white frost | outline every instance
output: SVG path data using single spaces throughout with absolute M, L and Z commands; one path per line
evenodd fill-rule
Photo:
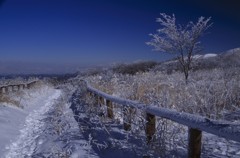
M 20 130 L 20 134 L 16 141 L 12 143 L 9 147 L 6 147 L 9 149 L 5 157 L 8 158 L 23 157 L 27 156 L 31 156 L 35 149 L 38 144 L 37 143 L 35 140 L 43 131 L 42 126 L 43 128 L 44 122 L 41 121 L 43 114 L 45 114 L 53 104 L 55 99 L 56 99 L 60 96 L 61 92 L 60 90 L 55 90 L 55 92 L 51 95 L 44 101 L 43 102 L 44 105 L 38 110 L 36 110 L 28 115 L 25 122 L 24 128 Z M 42 103 L 40 102 L 39 101 L 39 105 L 40 107 Z

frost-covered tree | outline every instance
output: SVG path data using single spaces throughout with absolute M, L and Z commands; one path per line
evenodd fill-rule
M 146 42 L 147 45 L 153 46 L 155 51 L 165 52 L 168 53 L 177 54 L 178 61 L 180 62 L 181 68 L 185 76 L 185 78 L 186 82 L 187 82 L 189 74 L 190 66 L 192 59 L 193 54 L 199 53 L 201 51 L 200 42 L 200 38 L 203 34 L 212 24 L 208 23 L 211 20 L 210 16 L 209 18 L 200 17 L 196 23 L 194 23 L 191 21 L 186 25 L 185 26 L 176 24 L 176 19 L 174 14 L 171 16 L 164 13 L 160 13 L 161 17 L 156 19 L 158 23 L 159 21 L 161 28 L 157 30 L 157 33 L 153 34 L 149 34 L 152 38 L 150 42 Z

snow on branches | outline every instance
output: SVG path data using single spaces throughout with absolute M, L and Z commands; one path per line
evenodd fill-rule
M 159 21 L 161 28 L 157 30 L 157 33 L 149 35 L 153 38 L 149 41 L 151 42 L 146 42 L 147 45 L 154 47 L 154 50 L 157 51 L 177 54 L 178 59 L 181 65 L 181 67 L 184 73 L 186 81 L 187 81 L 193 54 L 199 53 L 201 51 L 200 42 L 200 38 L 207 29 L 213 24 L 210 23 L 209 25 L 209 23 L 211 19 L 210 17 L 208 18 L 200 17 L 196 23 L 195 23 L 191 21 L 186 25 L 185 26 L 176 24 L 176 19 L 174 14 L 171 16 L 164 13 L 160 13 L 161 17 L 156 19 L 158 23 Z

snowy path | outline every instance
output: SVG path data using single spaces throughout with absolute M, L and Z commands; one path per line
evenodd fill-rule
M 21 97 L 21 106 L 25 107 L 21 109 L 6 103 L 0 103 L 0 158 L 20 158 L 43 157 L 51 157 L 56 158 L 60 157 L 83 158 L 98 158 L 97 154 L 93 150 L 91 144 L 85 138 L 79 130 L 78 123 L 75 121 L 73 111 L 69 108 L 71 104 L 70 104 L 67 96 L 63 90 L 55 89 L 53 87 L 43 86 L 43 87 L 26 91 Z M 10 96 L 15 99 L 20 96 Z
M 7 158 L 11 158 L 22 157 L 31 156 L 39 142 L 36 142 L 35 139 L 41 134 L 43 130 L 42 128 L 44 124 L 45 123 L 41 121 L 42 119 L 43 114 L 45 114 L 54 103 L 55 100 L 60 97 L 62 91 L 58 90 L 53 90 L 53 92 L 49 95 L 44 95 L 44 97 L 40 97 L 40 99 L 36 102 L 34 106 L 37 109 L 32 111 L 26 118 L 24 127 L 20 130 L 20 134 L 17 138 L 11 145 L 7 147 L 8 151 L 6 155 L 4 156 Z M 40 108 L 40 109 L 37 108 L 41 107 Z

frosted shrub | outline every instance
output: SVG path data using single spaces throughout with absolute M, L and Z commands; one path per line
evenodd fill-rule
M 207 117 L 213 119 L 224 119 L 225 114 L 231 113 L 236 110 L 240 110 L 240 74 L 238 69 L 233 67 L 229 68 L 222 68 L 207 70 L 198 70 L 191 72 L 193 74 L 189 77 L 188 84 L 185 84 L 185 79 L 181 72 L 176 72 L 169 74 L 167 72 L 153 71 L 141 73 L 137 73 L 134 75 L 126 75 L 115 73 L 101 74 L 93 76 L 88 76 L 86 79 L 90 85 L 111 95 L 132 100 L 136 100 L 147 105 L 151 105 L 173 109 L 182 112 L 186 112 Z M 157 131 L 155 137 L 156 139 L 154 143 L 153 148 L 145 143 L 144 134 L 145 124 L 146 122 L 144 113 L 134 109 L 131 114 L 131 118 L 132 126 L 130 135 L 137 139 L 137 137 L 142 139 L 142 147 L 149 149 L 154 152 L 154 148 L 160 149 L 165 152 L 157 153 L 162 156 L 173 150 L 177 151 L 185 149 L 176 149 L 180 146 L 186 146 L 187 134 L 187 128 L 174 123 L 170 121 L 159 118 L 157 120 Z M 123 115 L 118 115 L 118 117 L 123 117 Z
M 196 72 L 191 72 L 194 74 L 189 79 L 189 84 L 186 85 L 184 79 L 179 72 L 169 75 L 161 73 L 155 72 L 139 73 L 133 76 L 128 75 L 112 74 L 108 77 L 100 76 L 88 77 L 87 79 L 92 86 L 112 95 L 133 100 L 137 100 L 146 104 L 152 104 L 163 107 L 173 108 L 179 111 L 183 111 L 193 113 L 213 118 L 221 118 L 223 113 L 224 112 L 236 110 L 236 107 L 239 107 L 239 95 L 240 83 L 239 74 L 234 70 L 213 69 L 209 71 L 203 70 Z

